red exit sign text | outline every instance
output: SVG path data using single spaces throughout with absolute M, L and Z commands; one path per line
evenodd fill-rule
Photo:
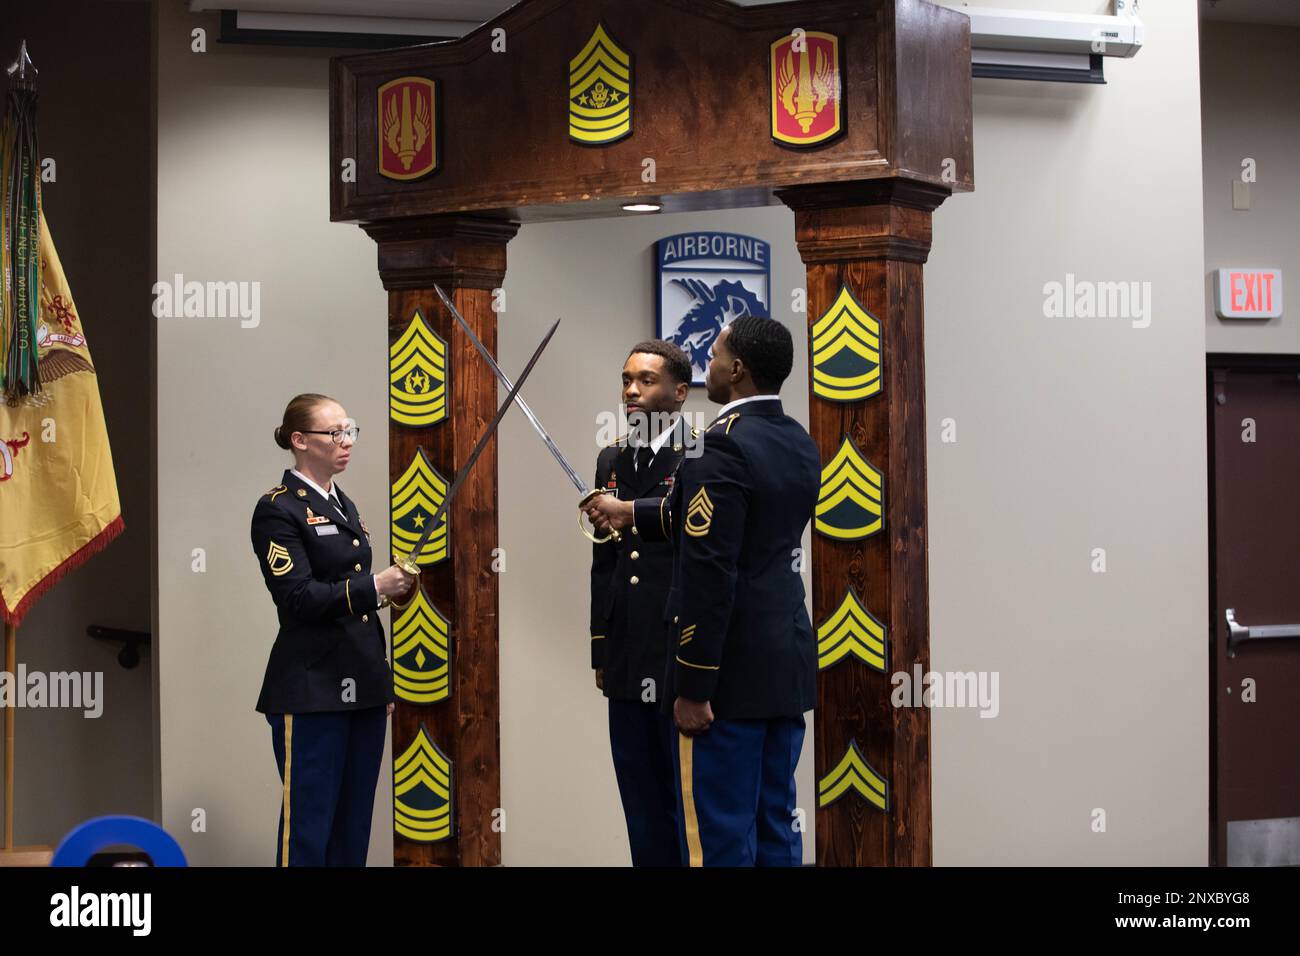
M 1216 271 L 1215 300 L 1216 313 L 1223 318 L 1275 318 L 1282 316 L 1282 274 L 1278 269 L 1222 268 Z

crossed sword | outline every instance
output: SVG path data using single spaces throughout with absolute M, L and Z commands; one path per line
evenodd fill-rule
M 512 383 L 443 290 L 435 284 L 436 291 L 445 306 L 461 326 L 494 373 L 499 382 L 509 390 L 507 397 L 486 429 L 445 495 L 428 526 L 408 555 L 396 558 L 395 563 L 410 575 L 420 575 L 418 562 L 458 489 L 493 435 L 501 419 L 512 404 L 518 406 L 580 494 L 578 521 L 581 532 L 595 543 L 621 540 L 620 532 L 613 530 L 605 537 L 596 537 L 582 524 L 583 507 L 605 491 L 591 489 L 566 459 L 535 414 L 518 393 L 558 327 L 559 319 L 553 324 L 533 354 L 517 381 Z
M 621 533 L 613 529 L 604 537 L 597 537 L 582 523 L 583 509 L 591 500 L 606 492 L 602 489 L 591 489 L 565 457 L 532 410 L 521 397 L 514 402 L 527 419 L 581 496 L 578 505 L 578 525 L 584 536 L 595 543 L 604 543 L 611 540 L 621 541 Z M 514 386 L 441 287 L 435 284 L 434 288 L 444 305 L 461 326 L 502 385 L 513 392 Z

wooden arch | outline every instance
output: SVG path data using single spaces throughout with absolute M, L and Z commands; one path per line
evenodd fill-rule
M 441 284 L 490 350 L 497 348 L 492 293 L 505 279 L 506 245 L 523 223 L 624 215 L 623 204 L 646 199 L 670 212 L 786 203 L 795 213 L 797 244 L 806 266 L 810 354 L 810 429 L 822 452 L 827 487 L 856 488 L 817 519 L 811 558 L 813 621 L 823 638 L 815 727 L 817 795 L 816 858 L 820 865 L 931 863 L 929 711 L 890 706 L 890 673 L 929 665 L 922 269 L 930 248 L 932 211 L 952 192 L 973 189 L 969 20 L 922 0 L 814 0 L 748 8 L 720 0 L 524 0 L 459 40 L 334 59 L 331 80 L 331 219 L 359 223 L 378 244 L 379 273 L 389 296 L 389 347 L 419 352 L 436 370 L 430 387 L 395 380 L 389 455 L 394 486 L 451 480 L 497 407 L 497 384 L 433 292 Z M 394 759 L 400 781 L 435 780 L 397 796 L 397 865 L 492 865 L 502 858 L 493 812 L 500 806 L 498 621 L 496 449 L 491 445 L 449 509 L 450 547 L 423 574 L 425 636 L 451 633 L 444 675 L 416 674 L 394 716 Z M 876 341 L 874 357 L 842 352 L 845 328 L 859 343 Z M 411 329 L 417 312 L 429 331 Z

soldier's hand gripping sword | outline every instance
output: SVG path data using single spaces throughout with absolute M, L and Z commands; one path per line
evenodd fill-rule
M 611 540 L 621 541 L 621 533 L 614 528 L 606 537 L 598 537 L 583 524 L 583 508 L 598 495 L 606 493 L 604 489 L 591 489 L 562 454 L 537 417 L 521 397 L 516 403 L 560 466 L 577 489 L 581 497 L 578 506 L 578 522 L 580 530 L 587 538 L 596 543 L 604 543 Z M 434 288 L 445 306 L 462 327 L 503 386 L 509 389 L 513 388 L 510 380 L 503 371 L 443 290 L 436 283 Z
M 482 435 L 465 463 L 459 471 L 429 523 L 428 527 L 417 541 L 410 554 L 403 557 L 395 555 L 395 564 L 407 573 L 418 577 L 420 573 L 418 561 L 457 491 L 494 433 L 500 421 L 512 403 L 516 403 L 519 391 L 558 327 L 561 320 L 557 319 L 533 354 L 516 383 L 510 387 L 509 393 Z

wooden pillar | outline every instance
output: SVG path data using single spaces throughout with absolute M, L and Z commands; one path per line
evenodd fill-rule
M 448 632 L 450 682 L 436 701 L 416 703 L 399 698 L 393 725 L 394 766 L 423 730 L 451 766 L 452 831 L 446 838 L 425 841 L 394 834 L 394 865 L 499 865 L 502 841 L 493 824 L 500 801 L 498 576 L 493 569 L 493 552 L 498 543 L 497 448 L 495 437 L 480 457 L 449 508 L 446 558 L 422 569 L 421 586 L 430 606 L 445 620 Z M 441 215 L 362 225 L 378 245 L 379 272 L 389 300 L 387 323 L 390 346 L 402 339 L 417 312 L 446 347 L 446 413 L 434 424 L 413 427 L 389 418 L 390 483 L 396 484 L 406 475 L 421 448 L 445 484 L 449 486 L 498 408 L 498 390 L 495 376 L 434 292 L 435 283 L 443 288 L 489 350 L 496 354 L 497 332 L 492 291 L 503 284 L 507 246 L 519 224 L 475 216 Z M 400 613 L 394 608 L 391 620 L 395 626 Z
M 897 178 L 863 182 L 801 186 L 777 192 L 795 212 L 797 246 L 807 269 L 810 364 L 810 429 L 828 469 L 839 454 L 860 489 L 878 488 L 880 528 L 871 531 L 870 509 L 850 503 L 812 534 L 813 624 L 819 631 L 818 699 L 815 720 L 815 761 L 818 792 L 816 855 L 818 866 L 931 865 L 930 724 L 928 709 L 891 705 L 891 673 L 929 669 L 925 405 L 922 272 L 931 244 L 931 214 L 950 191 Z M 856 330 L 859 343 L 871 340 L 871 320 L 877 323 L 879 387 L 814 379 L 814 358 L 835 350 L 827 321 L 815 349 L 814 334 L 820 320 L 838 310 Z M 859 380 L 865 359 L 846 352 L 832 369 Z M 831 622 L 848 600 L 851 606 L 836 628 Z M 883 628 L 883 654 L 871 634 Z M 854 314 L 859 306 L 871 317 L 867 321 Z M 823 471 L 823 493 L 833 483 Z

